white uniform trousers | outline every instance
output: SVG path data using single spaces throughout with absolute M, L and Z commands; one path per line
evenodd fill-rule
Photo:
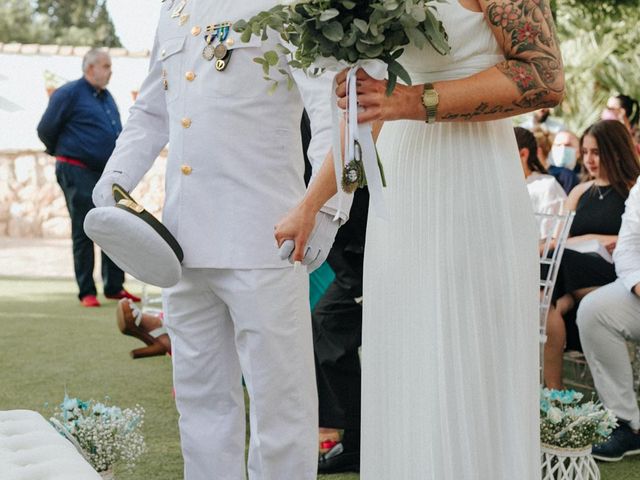
M 619 419 L 628 421 L 633 429 L 640 429 L 640 413 L 633 385 L 633 376 L 626 341 L 640 341 L 640 299 L 625 287 L 619 278 L 614 282 L 597 289 L 583 298 L 578 309 L 577 319 L 582 347 L 590 369 L 598 395 L 604 406 L 612 410 Z
M 318 425 L 317 400 L 310 317 L 308 276 L 305 269 L 294 272 L 293 268 L 244 270 L 236 269 L 183 269 L 183 277 L 177 285 L 163 291 L 166 324 L 171 339 L 174 380 L 186 480 L 245 480 L 245 409 L 241 378 L 243 374 L 250 400 L 250 446 L 247 466 L 250 480 L 315 480 L 317 469 L 317 431 Z

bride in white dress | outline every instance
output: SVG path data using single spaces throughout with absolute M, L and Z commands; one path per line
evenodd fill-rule
M 384 192 L 390 220 L 369 216 L 364 280 L 361 480 L 530 480 L 539 479 L 538 366 L 538 282 L 537 229 L 522 173 L 510 116 L 560 102 L 564 87 L 560 56 L 547 0 L 451 0 L 436 7 L 448 33 L 452 53 L 442 58 L 434 50 L 409 48 L 400 60 L 411 76 L 414 86 L 398 86 L 390 98 L 384 95 L 386 84 L 359 72 L 360 122 L 374 121 L 378 149 L 386 170 L 388 186 Z M 295 240 L 294 260 L 300 260 L 317 209 L 337 190 L 330 157 L 301 204 L 277 226 L 276 240 Z M 427 124 L 422 96 L 426 82 L 439 94 L 435 124 Z M 338 78 L 339 106 L 345 107 L 344 72 Z

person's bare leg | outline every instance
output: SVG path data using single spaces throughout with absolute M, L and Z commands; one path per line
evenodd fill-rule
M 551 305 L 548 316 L 546 332 L 547 334 L 547 340 L 544 349 L 544 376 L 545 384 L 548 388 L 560 390 L 564 389 L 562 377 L 563 375 L 563 355 L 566 342 L 566 329 L 563 317 L 574 305 L 573 297 L 568 294 L 557 300 L 555 307 Z
M 572 295 L 576 302 L 579 302 L 585 296 L 589 293 L 595 290 L 600 287 L 588 287 L 580 289 L 579 289 L 572 292 Z
M 544 348 L 544 381 L 547 388 L 559 390 L 563 389 L 562 376 L 562 362 L 563 353 L 566 340 L 566 331 L 563 318 L 555 307 L 551 306 L 549 311 L 546 330 L 547 338 Z

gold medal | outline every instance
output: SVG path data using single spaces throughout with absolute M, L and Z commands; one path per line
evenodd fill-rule
M 221 43 L 214 48 L 214 54 L 215 58 L 219 59 L 223 59 L 227 56 L 228 50 L 227 46 Z

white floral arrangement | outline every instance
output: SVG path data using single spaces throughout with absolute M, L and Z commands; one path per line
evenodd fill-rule
M 541 390 L 540 403 L 541 429 L 540 429 L 541 441 L 543 445 L 559 448 L 574 449 L 582 449 L 594 444 L 602 443 L 608 439 L 612 431 L 617 425 L 617 419 L 611 410 L 607 409 L 599 402 L 590 401 L 580 404 L 584 394 L 571 390 L 559 391 L 545 388 Z
M 109 406 L 107 397 L 104 403 L 91 400 L 85 401 L 65 395 L 64 401 L 60 404 L 58 409 L 50 420 L 54 427 L 73 442 L 97 472 L 105 472 L 111 469 L 116 465 L 120 465 L 129 470 L 133 468 L 139 458 L 146 450 L 146 444 L 141 430 L 144 423 L 144 410 L 139 404 L 132 408 L 122 409 L 116 406 Z

